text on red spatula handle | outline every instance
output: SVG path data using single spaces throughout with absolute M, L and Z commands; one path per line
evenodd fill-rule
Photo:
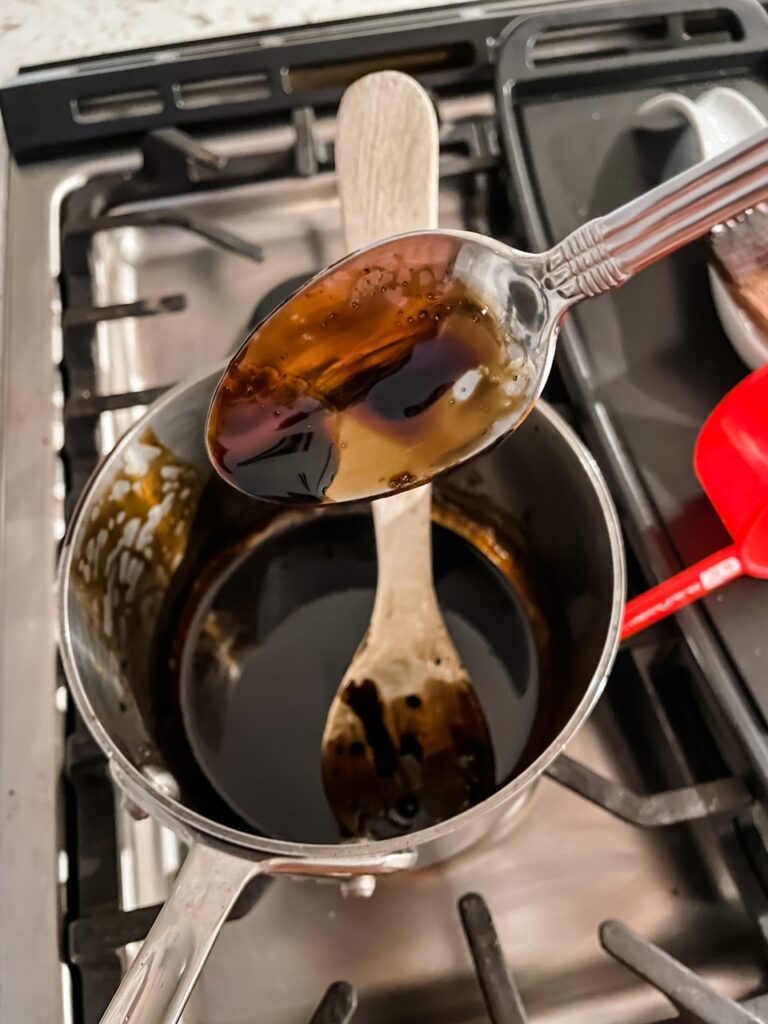
M 628 602 L 626 606 L 621 636 L 622 640 L 630 637 L 743 574 L 744 568 L 736 546 L 732 545 L 709 556 Z

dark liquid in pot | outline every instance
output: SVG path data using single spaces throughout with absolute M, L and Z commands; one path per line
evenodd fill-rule
M 369 622 L 377 572 L 372 521 L 367 513 L 315 517 L 265 539 L 233 557 L 198 606 L 186 635 L 180 666 L 181 707 L 185 732 L 198 765 L 225 806 L 254 831 L 297 842 L 332 843 L 340 839 L 339 827 L 325 798 L 321 777 L 321 741 L 329 705 Z M 523 759 L 538 715 L 539 676 L 535 642 L 515 589 L 499 570 L 464 538 L 441 526 L 433 527 L 435 579 L 446 622 L 481 701 L 491 729 L 499 786 L 505 782 Z
M 222 476 L 249 495 L 295 503 L 354 500 L 399 489 L 427 479 L 474 452 L 498 422 L 522 405 L 526 370 L 508 334 L 465 281 L 460 265 L 461 240 L 448 236 L 425 236 L 386 243 L 332 268 L 278 310 L 254 332 L 232 362 L 214 400 L 208 426 L 208 446 L 212 461 Z

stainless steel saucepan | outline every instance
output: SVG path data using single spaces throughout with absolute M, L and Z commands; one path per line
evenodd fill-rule
M 582 724 L 599 697 L 616 652 L 625 592 L 623 551 L 617 515 L 603 479 L 583 444 L 547 403 L 540 402 L 521 429 L 470 465 L 447 475 L 436 489 L 436 501 L 466 508 L 478 523 L 478 534 L 509 533 L 548 593 L 552 647 L 558 654 L 549 682 L 549 709 L 539 722 L 537 745 L 504 785 L 486 801 L 443 823 L 404 838 L 323 845 L 304 844 L 258 834 L 209 809 L 163 734 L 158 697 L 168 683 L 157 664 L 157 639 L 182 582 L 191 586 L 214 557 L 218 537 L 258 536 L 270 530 L 270 517 L 286 513 L 245 498 L 220 481 L 210 468 L 204 445 L 204 427 L 210 399 L 221 369 L 175 388 L 148 410 L 99 467 L 82 498 L 64 544 L 59 575 L 61 648 L 66 673 L 80 712 L 107 757 L 114 780 L 131 803 L 173 829 L 190 847 L 175 887 L 103 1019 L 106 1024 L 170 1024 L 177 1021 L 224 921 L 244 886 L 261 874 L 343 878 L 384 875 L 446 857 L 476 840 L 532 785 Z M 286 681 L 286 699 L 301 700 Z M 215 704 L 216 692 L 201 695 Z

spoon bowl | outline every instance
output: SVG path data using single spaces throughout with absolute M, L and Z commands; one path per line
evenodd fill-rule
M 313 279 L 256 329 L 232 361 L 214 399 L 208 425 L 209 454 L 219 472 L 242 491 L 273 501 L 343 502 L 376 497 L 422 484 L 491 446 L 524 419 L 544 386 L 554 349 L 554 336 L 565 301 L 545 287 L 547 259 L 515 251 L 483 236 L 463 232 L 433 230 L 403 234 L 353 253 Z
M 441 618 L 420 622 L 412 638 L 418 644 L 403 646 L 397 633 L 391 632 L 388 641 L 379 633 L 374 644 L 364 645 L 354 658 L 331 707 L 323 745 L 322 767 L 325 793 L 345 834 L 383 839 L 427 828 L 450 818 L 488 797 L 496 787 L 494 754 L 483 709 Z
M 431 502 L 429 486 L 387 498 L 374 505 L 378 576 L 374 606 L 367 634 L 350 662 L 329 709 L 322 745 L 322 775 L 325 794 L 345 836 L 385 839 L 433 826 L 486 799 L 497 786 L 494 748 L 483 708 L 446 626 L 433 583 L 431 533 Z

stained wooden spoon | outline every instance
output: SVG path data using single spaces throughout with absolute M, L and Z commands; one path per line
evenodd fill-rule
M 447 819 L 485 798 L 495 787 L 494 757 L 486 717 L 445 625 L 434 588 L 431 545 L 431 484 L 373 502 L 379 577 L 369 630 L 347 671 L 330 709 L 323 738 L 322 767 L 325 792 L 343 830 L 349 835 L 383 837 L 406 833 Z M 400 232 L 438 226 L 439 143 L 436 116 L 428 95 L 414 80 L 398 72 L 381 72 L 364 77 L 348 89 L 342 101 L 337 122 L 336 163 L 347 247 L 353 250 Z

